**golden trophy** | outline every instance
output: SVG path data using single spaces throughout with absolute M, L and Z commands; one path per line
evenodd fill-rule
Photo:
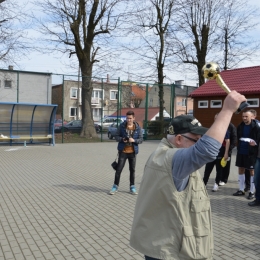
M 204 65 L 202 69 L 202 73 L 205 79 L 215 79 L 217 83 L 227 94 L 231 92 L 231 91 L 227 85 L 225 83 L 219 73 L 220 73 L 220 69 L 217 63 L 211 62 L 209 62 Z M 241 103 L 237 111 L 236 110 L 236 114 L 240 113 L 242 110 L 249 106 L 249 103 L 248 103 L 244 101 L 244 102 Z

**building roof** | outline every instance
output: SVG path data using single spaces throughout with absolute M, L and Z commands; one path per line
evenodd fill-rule
M 132 98 L 137 98 L 142 100 L 144 99 L 146 95 L 146 91 L 145 87 L 143 88 L 137 85 L 132 85 L 132 91 L 134 95 Z
M 247 94 L 260 94 L 260 66 L 254 66 L 252 67 L 241 68 L 235 69 L 222 71 L 220 74 L 222 78 L 226 84 L 231 90 L 235 90 L 244 95 Z M 217 84 L 215 80 L 208 80 L 207 82 L 191 93 L 191 97 L 214 96 L 219 96 L 226 95 L 226 92 Z
M 0 71 L 4 72 L 13 73 L 20 73 L 35 74 L 48 75 L 52 75 L 52 73 L 47 72 L 43 72 L 27 71 L 20 70 L 6 69 L 0 69 Z
M 197 87 L 187 86 L 182 86 L 182 88 L 178 87 L 175 87 L 175 95 L 178 96 L 185 96 L 186 98 L 187 94 L 188 94 L 188 97 L 195 89 L 196 91 Z M 187 92 L 188 90 L 188 93 Z

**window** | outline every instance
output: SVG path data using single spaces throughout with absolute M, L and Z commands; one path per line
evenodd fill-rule
M 182 98 L 182 106 L 185 107 L 186 107 L 186 98 Z
M 116 100 L 118 95 L 118 91 L 114 90 L 111 90 L 110 93 L 110 100 Z
M 77 108 L 75 107 L 71 107 L 70 110 L 70 117 L 78 116 L 77 115 Z
M 11 85 L 12 81 L 10 80 L 5 80 L 5 84 L 4 88 L 11 88 L 12 87 L 12 83 Z
M 210 103 L 210 107 L 213 108 L 221 108 L 222 106 L 222 100 L 211 100 Z
M 256 99 L 247 99 L 247 103 L 251 104 L 248 106 L 250 107 L 259 107 L 259 98 L 254 98 Z
M 198 108 L 208 108 L 208 101 L 206 100 L 202 100 L 204 101 L 198 101 Z
M 152 107 L 153 105 L 153 100 L 154 99 L 150 98 L 149 106 Z
M 99 90 L 95 89 L 92 91 L 92 95 L 91 102 L 93 104 L 99 105 L 100 104 L 100 100 L 103 99 L 103 94 L 102 90 Z
M 92 94 L 92 98 L 98 98 L 102 99 L 103 97 L 103 95 L 102 90 L 93 89 Z
M 70 91 L 70 98 L 78 99 L 77 98 L 78 95 L 76 94 L 78 93 L 78 89 L 75 88 L 71 88 Z

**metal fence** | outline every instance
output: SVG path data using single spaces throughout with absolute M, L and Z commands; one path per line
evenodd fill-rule
M 95 123 L 98 134 L 98 141 L 105 141 L 113 140 L 115 130 L 125 117 L 127 111 L 132 110 L 135 114 L 135 119 L 142 128 L 144 135 L 144 139 L 161 139 L 166 133 L 166 129 L 172 117 L 181 114 L 192 114 L 193 108 L 193 102 L 189 95 L 194 88 L 190 86 L 186 86 L 179 84 L 166 84 L 162 85 L 133 81 L 123 81 L 119 78 L 115 79 L 94 77 L 90 79 L 92 89 L 91 106 L 93 119 Z M 60 77 L 60 82 L 53 85 L 52 90 L 52 104 L 58 104 L 57 116 L 66 122 L 70 122 L 73 120 L 82 120 L 82 86 L 81 77 L 77 76 L 63 75 L 52 75 Z M 163 119 L 159 122 L 160 110 L 159 92 L 161 90 L 163 94 Z M 72 132 L 66 129 L 66 133 L 62 132 L 62 142 L 68 142 Z
M 193 102 L 189 95 L 194 87 L 184 85 L 180 82 L 175 82 L 175 84 L 168 84 L 160 85 L 151 83 L 134 81 L 122 81 L 120 78 L 110 79 L 108 75 L 106 78 L 93 77 L 88 80 L 93 88 L 91 100 L 91 112 L 98 134 L 94 141 L 107 141 L 112 140 L 108 127 L 113 123 L 116 128 L 121 121 L 121 117 L 126 115 L 127 110 L 133 110 L 135 113 L 135 119 L 143 129 L 144 139 L 160 139 L 165 133 L 161 128 L 166 128 L 171 118 L 180 114 L 192 114 Z M 57 104 L 56 123 L 56 142 L 76 142 L 91 141 L 79 137 L 80 125 L 82 117 L 82 79 L 81 75 L 72 75 L 28 72 L 20 71 L 0 70 L 0 80 L 5 78 L 4 88 L 0 88 L 0 101 L 5 102 L 16 102 L 18 103 L 27 102 L 43 104 Z M 159 91 L 163 92 L 163 120 L 159 123 Z M 66 124 L 70 122 L 71 128 Z

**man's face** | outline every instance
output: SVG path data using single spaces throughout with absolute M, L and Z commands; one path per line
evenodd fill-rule
M 126 115 L 126 120 L 128 125 L 132 125 L 134 121 L 135 117 L 132 115 Z
M 244 112 L 243 114 L 242 112 L 242 116 L 243 122 L 247 125 L 249 125 L 251 123 L 252 117 L 252 113 L 250 112 Z
M 190 133 L 186 133 L 184 134 L 180 134 L 181 136 L 181 141 L 180 148 L 188 148 L 196 143 L 196 141 L 198 141 L 201 137 L 201 135 L 198 135 Z

